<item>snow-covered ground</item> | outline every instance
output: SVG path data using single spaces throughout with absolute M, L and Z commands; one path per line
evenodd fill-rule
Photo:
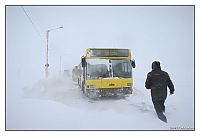
M 104 98 L 97 100 L 90 99 L 83 94 L 77 84 L 71 81 L 71 79 L 63 76 L 58 76 L 47 79 L 44 79 L 37 82 L 35 84 L 23 87 L 20 83 L 16 83 L 17 86 L 13 87 L 12 96 L 11 100 L 7 102 L 7 130 L 171 130 L 176 127 L 185 127 L 191 129 L 193 128 L 193 122 L 184 118 L 183 111 L 184 111 L 184 107 L 170 101 L 166 103 L 166 115 L 169 119 L 167 124 L 159 120 L 156 115 L 148 92 L 145 90 L 139 90 L 135 88 L 133 94 L 124 98 Z M 7 97 L 10 94 L 8 90 Z

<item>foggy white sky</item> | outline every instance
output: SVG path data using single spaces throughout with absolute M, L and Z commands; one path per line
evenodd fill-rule
M 44 77 L 44 70 L 46 47 L 46 30 L 62 26 L 65 28 L 58 30 L 50 31 L 49 46 L 50 50 L 49 54 L 50 74 L 53 75 L 58 74 L 60 70 L 60 56 L 61 58 L 62 69 L 71 69 L 80 62 L 80 57 L 85 54 L 85 49 L 89 47 L 115 47 L 128 48 L 132 49 L 133 54 L 136 61 L 137 66 L 134 72 L 136 82 L 142 86 L 146 77 L 146 73 L 151 69 L 151 63 L 153 60 L 157 60 L 161 61 L 161 65 L 164 70 L 168 71 L 172 78 L 178 83 L 181 78 L 181 83 L 190 81 L 192 84 L 194 77 L 194 40 L 194 25 L 194 15 L 192 6 L 173 6 L 169 7 L 165 6 L 97 6 L 26 6 L 23 7 L 31 18 L 40 34 L 37 33 L 20 6 L 6 6 L 6 29 L 7 71 L 8 76 L 13 72 L 17 72 L 18 74 L 31 73 L 37 73 L 27 77 L 27 80 L 42 78 Z

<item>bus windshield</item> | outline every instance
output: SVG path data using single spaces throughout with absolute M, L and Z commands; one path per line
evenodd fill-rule
M 108 60 L 102 59 L 90 59 L 92 60 L 87 60 L 87 79 L 95 79 L 104 78 L 108 78 L 109 76 L 109 64 Z
M 131 78 L 132 76 L 132 69 L 131 65 L 130 60 L 113 60 L 111 61 L 112 63 L 113 77 L 126 78 Z
M 132 68 L 130 62 L 130 60 L 119 60 L 97 59 L 90 59 L 92 60 L 87 60 L 87 79 L 91 79 L 108 78 L 131 78 L 132 76 Z

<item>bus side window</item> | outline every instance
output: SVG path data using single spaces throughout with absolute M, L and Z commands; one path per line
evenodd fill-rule
M 81 58 L 82 67 L 86 67 L 86 60 L 84 56 L 83 58 Z

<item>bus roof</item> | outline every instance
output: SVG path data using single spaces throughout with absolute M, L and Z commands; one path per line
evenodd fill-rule
M 110 50 L 108 49 L 113 50 L 119 50 L 124 49 L 131 50 L 127 48 L 87 48 L 86 50 L 96 49 L 99 50 L 105 50 L 107 49 Z

